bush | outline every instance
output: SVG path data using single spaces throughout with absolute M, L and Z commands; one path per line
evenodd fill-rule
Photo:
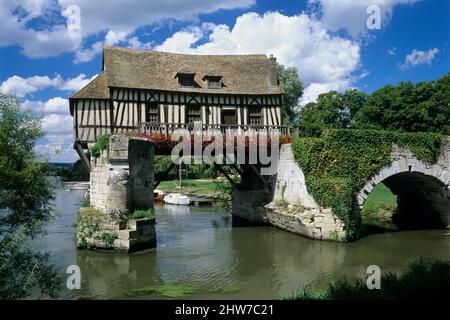
M 146 210 L 136 210 L 130 215 L 129 219 L 135 219 L 150 218 L 154 218 L 155 216 L 155 214 L 153 209 L 150 209 Z
M 109 140 L 112 135 L 113 134 L 108 133 L 106 134 L 100 135 L 97 139 L 96 143 L 94 145 L 91 149 L 91 155 L 96 158 L 100 157 L 101 151 L 108 149 L 109 145 Z

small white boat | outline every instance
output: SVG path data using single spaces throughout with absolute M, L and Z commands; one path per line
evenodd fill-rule
M 89 190 L 90 184 L 89 182 L 69 182 L 65 184 L 65 187 L 70 190 Z
M 163 203 L 178 205 L 189 205 L 190 203 L 190 197 L 187 196 L 179 193 L 173 193 L 166 195 L 163 200 L 165 202 Z

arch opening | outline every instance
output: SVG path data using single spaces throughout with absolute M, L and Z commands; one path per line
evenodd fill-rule
M 374 193 L 380 193 L 380 186 L 384 185 L 389 189 L 396 198 L 396 205 L 392 210 L 391 214 L 388 218 L 393 228 L 389 229 L 404 230 L 431 229 L 445 228 L 450 226 L 450 188 L 437 177 L 409 170 L 405 172 L 396 173 L 384 179 L 378 184 Z M 378 195 L 378 202 L 386 201 L 388 203 L 392 204 L 392 199 Z M 360 207 L 364 210 L 363 205 L 374 200 L 366 201 L 368 199 L 367 195 Z M 386 218 L 381 211 L 378 217 Z M 383 204 L 379 203 L 381 209 Z

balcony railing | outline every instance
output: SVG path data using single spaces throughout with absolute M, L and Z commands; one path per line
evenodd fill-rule
M 241 130 L 242 133 L 250 131 L 264 131 L 269 133 L 278 131 L 282 135 L 291 136 L 291 127 L 287 126 L 279 125 L 239 125 L 217 124 L 208 124 L 196 123 L 195 128 L 199 128 L 201 126 L 202 130 L 205 131 L 220 130 L 224 134 L 226 134 L 232 130 Z M 167 136 L 168 135 L 172 134 L 174 130 L 181 129 L 186 129 L 190 131 L 194 130 L 194 123 L 154 123 L 144 122 L 139 124 L 139 132 L 148 134 L 155 133 L 163 134 Z

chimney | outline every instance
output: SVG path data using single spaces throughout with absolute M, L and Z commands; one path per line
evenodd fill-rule
M 270 53 L 269 60 L 269 66 L 268 64 L 269 71 L 268 69 L 269 77 L 269 84 L 272 86 L 276 86 L 278 85 L 277 72 L 277 65 L 276 58 L 271 54 Z

